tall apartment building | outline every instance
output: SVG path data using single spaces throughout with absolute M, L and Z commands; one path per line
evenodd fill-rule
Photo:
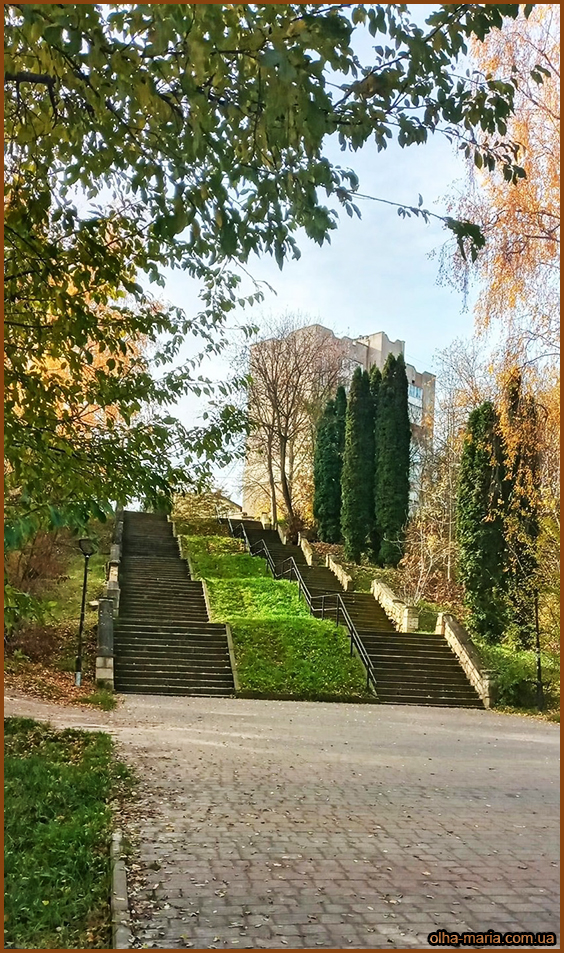
M 405 341 L 391 341 L 383 330 L 360 338 L 336 337 L 332 331 L 318 324 L 291 332 L 288 336 L 299 352 L 301 341 L 311 351 L 312 341 L 318 343 L 312 361 L 315 365 L 309 378 L 323 382 L 324 377 L 334 379 L 336 359 L 339 365 L 339 378 L 347 390 L 356 366 L 369 370 L 375 365 L 382 370 L 389 354 L 404 355 Z M 272 494 L 274 485 L 278 506 L 284 506 L 281 489 L 281 467 L 276 461 L 276 453 L 270 455 L 272 462 L 270 473 L 267 467 L 264 439 L 259 432 L 248 438 L 243 478 L 243 511 L 253 515 L 272 511 Z M 409 414 L 412 428 L 412 487 L 417 485 L 419 466 L 419 450 L 425 439 L 432 438 L 435 396 L 435 376 L 428 372 L 420 372 L 412 365 L 406 363 Z M 302 509 L 312 491 L 313 435 L 316 421 L 312 421 L 310 436 L 303 434 L 298 446 L 289 448 L 289 482 L 299 495 L 298 501 Z M 253 364 L 261 361 L 261 350 L 264 357 L 274 342 L 267 341 L 254 344 L 251 351 L 251 376 Z M 324 369 L 324 360 L 331 363 L 331 368 Z

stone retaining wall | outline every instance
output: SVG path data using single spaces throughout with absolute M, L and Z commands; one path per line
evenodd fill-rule
M 352 587 L 352 577 L 346 573 L 342 566 L 329 554 L 327 554 L 325 563 L 326 567 L 332 571 L 343 587 L 345 591 Z
M 308 566 L 313 566 L 313 551 L 311 546 L 308 540 L 300 534 L 298 536 L 298 542 L 301 548 L 305 558 Z
M 398 631 L 405 632 L 416 632 L 419 624 L 419 617 L 418 610 L 413 606 L 407 604 L 398 598 L 388 586 L 376 579 L 372 581 L 371 591 L 375 599 L 382 607 L 390 619 L 392 620 Z
M 444 636 L 450 647 L 459 660 L 469 680 L 482 699 L 486 708 L 490 707 L 494 700 L 494 690 L 492 673 L 483 667 L 478 650 L 472 641 L 469 635 L 455 617 L 447 613 L 439 613 L 436 625 L 436 633 Z

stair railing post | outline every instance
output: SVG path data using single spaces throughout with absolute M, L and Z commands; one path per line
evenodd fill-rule
M 105 687 L 114 690 L 114 645 L 113 600 L 109 598 L 100 598 L 98 608 L 98 631 L 96 665 L 96 684 L 101 687 Z

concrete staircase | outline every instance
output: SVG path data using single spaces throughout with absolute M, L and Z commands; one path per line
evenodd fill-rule
M 277 573 L 282 572 L 284 560 L 292 555 L 311 597 L 338 592 L 369 656 L 375 672 L 378 700 L 385 704 L 411 704 L 446 707 L 484 707 L 481 699 L 467 678 L 457 658 L 442 635 L 398 632 L 384 611 L 371 594 L 344 590 L 334 574 L 326 567 L 309 567 L 300 547 L 282 543 L 276 531 L 263 529 L 260 521 L 245 519 L 243 523 L 251 547 L 263 539 L 276 565 Z M 335 613 L 329 610 L 326 614 L 331 618 Z
M 118 692 L 169 695 L 229 695 L 234 693 L 234 683 L 225 624 L 210 624 L 201 581 L 190 580 L 186 563 L 180 556 L 177 542 L 172 533 L 172 526 L 163 515 L 125 511 L 119 582 L 121 591 L 119 617 L 115 625 L 114 644 L 115 687 Z

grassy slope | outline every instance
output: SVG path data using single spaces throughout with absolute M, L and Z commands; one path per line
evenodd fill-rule
M 105 579 L 105 567 L 108 557 L 107 552 L 101 551 L 92 556 L 89 561 L 85 618 L 83 636 L 83 686 L 79 689 L 74 687 L 74 672 L 83 583 L 84 559 L 76 544 L 71 544 L 65 557 L 64 575 L 46 580 L 40 596 L 46 612 L 44 623 L 25 626 L 14 638 L 5 659 L 5 683 L 45 698 L 70 702 L 88 702 L 108 709 L 116 705 L 108 691 L 96 691 L 94 683 L 97 634 L 97 610 L 89 607 L 87 603 L 101 595 Z
M 5 941 L 10 947 L 51 949 L 109 948 L 111 944 L 108 901 L 110 882 L 109 848 L 111 827 L 110 799 L 120 795 L 131 780 L 129 769 L 112 759 L 112 739 L 106 734 L 72 730 L 58 731 L 29 719 L 10 718 L 5 721 Z
M 184 550 L 189 556 L 194 575 L 206 579 L 214 621 L 228 622 L 232 630 L 241 690 L 269 693 L 291 694 L 299 698 L 317 698 L 326 696 L 361 697 L 365 694 L 364 668 L 357 658 L 350 658 L 346 633 L 329 622 L 313 619 L 298 595 L 297 586 L 293 583 L 273 580 L 268 573 L 265 562 L 242 552 L 242 544 L 237 540 L 216 536 L 189 536 L 182 539 Z

